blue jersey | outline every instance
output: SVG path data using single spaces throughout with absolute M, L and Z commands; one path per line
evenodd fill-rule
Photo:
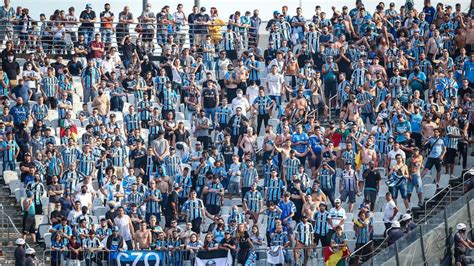
M 160 213 L 160 201 L 156 201 L 150 198 L 153 197 L 160 200 L 162 199 L 162 195 L 160 190 L 158 189 L 154 189 L 156 190 L 148 190 L 145 194 L 145 200 L 149 200 L 146 203 L 146 213 L 152 214 L 159 213 Z
M 328 233 L 330 228 L 329 223 L 329 219 L 328 221 L 329 216 L 329 212 L 325 211 L 323 212 L 319 211 L 315 213 L 314 213 L 313 217 L 314 225 L 314 233 L 322 236 L 326 236 Z
M 244 199 L 244 200 L 246 203 L 247 207 L 251 212 L 258 213 L 260 212 L 263 200 L 263 197 L 259 190 L 255 190 L 257 191 L 249 191 L 245 194 Z

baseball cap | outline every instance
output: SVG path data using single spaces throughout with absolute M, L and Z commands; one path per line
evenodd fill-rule
M 337 203 L 341 203 L 341 201 L 338 197 L 337 200 L 336 198 L 334 202 Z
M 86 9 L 91 8 L 92 8 L 92 6 L 89 2 L 87 5 L 86 3 Z
M 113 226 L 112 228 L 112 232 L 116 232 L 120 230 L 119 229 L 118 226 Z
M 25 244 L 25 240 L 22 238 L 18 238 L 15 242 L 16 245 L 24 245 Z

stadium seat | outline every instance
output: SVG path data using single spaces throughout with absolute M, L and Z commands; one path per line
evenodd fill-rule
M 426 184 L 424 185 L 423 186 L 423 195 L 425 200 L 427 200 L 433 197 L 436 193 L 436 185 L 434 184 Z
M 51 225 L 49 224 L 43 223 L 38 226 L 38 233 L 41 239 L 44 239 L 44 236 L 48 233 L 49 233 L 50 228 L 51 230 Z
M 175 120 L 185 120 L 185 116 L 184 113 L 180 112 L 175 112 Z
M 15 180 L 19 180 L 18 175 L 19 174 L 15 171 L 4 171 L 3 174 L 4 181 L 6 185 L 9 185 L 9 183 Z
M 382 212 L 374 212 L 373 215 L 373 220 L 374 222 L 378 222 L 383 221 L 384 213 Z
M 350 251 L 355 251 L 356 247 L 356 241 L 354 240 L 348 240 L 348 247 Z
M 13 196 L 15 195 L 15 191 L 18 189 L 22 188 L 23 185 L 22 184 L 20 180 L 13 180 L 8 184 L 10 191 L 10 195 Z
M 348 222 L 352 222 L 354 219 L 354 214 L 350 213 L 346 213 L 346 217 L 345 221 Z
M 231 208 L 232 207 L 228 206 L 225 205 L 221 207 L 221 215 L 229 215 L 231 212 Z
M 454 168 L 453 173 L 453 177 L 456 178 L 460 177 L 462 173 L 462 169 L 463 170 L 461 165 L 455 165 Z
M 264 140 L 265 137 L 263 136 L 258 136 L 256 140 L 257 146 L 257 150 L 259 150 L 263 148 Z
M 106 207 L 98 206 L 99 207 L 94 207 L 93 210 L 95 212 L 93 212 L 95 216 L 99 216 L 98 217 L 102 215 L 105 215 L 107 211 L 108 211 Z
M 373 233 L 374 237 L 383 237 L 385 230 L 385 226 L 383 221 L 379 222 L 374 222 L 373 225 Z
M 353 224 L 354 226 L 353 222 L 349 222 L 347 220 L 344 224 L 344 231 L 349 230 L 353 230 Z
M 280 122 L 280 120 L 276 118 L 272 118 L 271 120 L 270 118 L 268 124 L 272 126 L 273 126 L 273 129 L 276 133 L 276 129 L 278 125 Z
M 450 177 L 448 174 L 441 174 L 440 180 L 439 182 L 439 186 L 440 188 L 444 188 L 448 186 L 449 185 Z
M 35 223 L 37 227 L 42 224 L 47 224 L 49 223 L 49 219 L 47 215 L 35 215 Z
M 45 233 L 43 237 L 45 245 L 45 249 L 50 249 L 51 247 L 51 235 L 53 234 L 49 233 Z
M 356 235 L 355 236 L 355 231 L 351 230 L 348 230 L 348 228 L 345 228 L 344 232 L 346 235 L 346 237 L 348 241 L 352 241 L 354 240 Z

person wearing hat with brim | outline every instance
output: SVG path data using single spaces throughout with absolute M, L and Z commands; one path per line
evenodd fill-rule
M 399 222 L 400 222 L 401 227 L 404 232 L 407 233 L 415 229 L 417 225 L 413 222 L 412 217 L 413 216 L 409 213 L 406 213 L 402 215 Z
M 25 241 L 23 238 L 20 238 L 16 239 L 15 243 L 17 246 L 14 251 L 15 265 L 16 266 L 22 266 L 24 265 L 25 255 Z
M 401 228 L 400 222 L 396 221 L 393 221 L 389 230 L 388 231 L 387 242 L 389 246 L 395 243 L 396 241 L 404 236 L 404 232 Z
M 454 254 L 456 266 L 461 265 L 468 265 L 466 255 L 468 251 L 474 249 L 474 242 L 468 238 L 468 236 L 466 233 L 467 228 L 466 224 L 462 223 L 458 223 L 456 226 L 457 231 L 454 236 Z
M 82 23 L 79 27 L 78 32 L 84 36 L 86 44 L 88 44 L 92 41 L 94 32 L 94 22 L 96 22 L 96 13 L 92 10 L 92 6 L 89 2 L 85 7 L 85 10 L 82 11 L 79 17 Z
M 36 265 L 36 263 L 37 259 L 35 257 L 36 253 L 35 249 L 31 248 L 27 248 L 25 252 L 25 257 L 24 264 L 22 265 L 27 265 L 29 266 Z
M 312 219 L 315 223 L 314 224 L 314 244 L 316 247 L 320 241 L 322 247 L 325 247 L 330 245 L 330 241 L 329 234 L 330 229 L 329 222 L 330 214 L 327 209 L 327 205 L 326 201 L 321 201 L 318 206 L 319 210 L 319 211 L 315 212 L 312 218 Z
M 329 233 L 329 237 L 330 239 L 335 232 L 336 232 L 336 228 L 339 227 L 343 228 L 346 217 L 346 212 L 344 208 L 342 208 L 341 200 L 337 197 L 334 201 L 334 207 L 331 208 L 329 212 L 329 216 L 328 220 L 330 229 Z

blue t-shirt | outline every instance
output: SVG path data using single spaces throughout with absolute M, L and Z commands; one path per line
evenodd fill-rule
M 469 60 L 465 62 L 464 63 L 463 69 L 464 71 L 465 77 L 470 83 L 474 83 L 474 62 Z
M 282 212 L 281 215 L 281 220 L 285 219 L 286 218 L 292 213 L 296 213 L 296 207 L 294 203 L 291 200 L 286 203 L 282 200 L 279 204 L 279 208 L 280 208 Z M 289 218 L 288 221 L 290 221 L 293 219 Z
M 313 135 L 309 137 L 308 144 L 311 148 L 314 154 L 315 153 L 316 155 L 320 155 L 322 150 L 321 141 L 321 140 L 318 136 L 314 135 Z
M 428 147 L 433 147 L 428 155 L 428 158 L 439 158 L 441 155 L 445 147 L 445 143 L 443 139 L 441 137 L 437 138 L 435 137 L 431 137 L 429 140 Z
M 300 134 L 299 134 L 295 132 L 292 136 L 293 149 L 300 153 L 303 153 L 307 151 L 309 137 L 308 137 L 307 133 L 303 132 Z M 304 144 L 296 144 L 296 142 L 307 142 Z
M 411 129 L 413 133 L 421 133 L 422 125 L 422 118 L 423 118 L 421 113 L 417 113 L 419 114 L 412 114 L 410 117 L 410 121 Z
M 400 123 L 400 122 L 395 125 L 395 129 L 397 133 L 396 140 L 394 141 L 398 142 L 402 142 L 406 140 L 406 138 L 404 135 L 404 133 L 409 132 L 411 132 L 411 126 L 409 122 L 407 121 L 405 121 Z

